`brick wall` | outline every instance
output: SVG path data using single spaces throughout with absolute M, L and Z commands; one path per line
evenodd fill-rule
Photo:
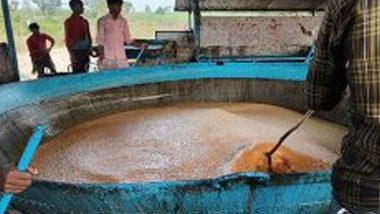
M 240 56 L 285 55 L 304 54 L 314 41 L 316 39 L 318 30 L 321 20 L 321 16 L 299 16 L 289 17 L 287 16 L 281 17 L 210 17 L 202 17 L 201 36 L 201 46 L 203 54 L 211 54 L 215 57 L 220 56 Z

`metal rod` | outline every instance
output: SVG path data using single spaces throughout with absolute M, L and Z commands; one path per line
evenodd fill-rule
M 148 48 L 149 47 L 145 47 L 141 49 L 137 57 L 136 58 L 135 64 L 131 67 L 137 67 L 137 66 L 141 60 L 144 53 Z
M 19 73 L 18 64 L 16 50 L 14 37 L 12 23 L 9 8 L 8 0 L 1 0 L 2 4 L 2 8 L 4 19 L 5 26 L 6 30 L 7 39 L 9 52 L 8 54 L 11 67 L 11 71 L 13 74 L 13 76 L 12 80 L 17 81 L 21 80 L 20 79 L 20 75 Z
M 194 4 L 194 27 L 195 41 L 197 46 L 200 47 L 201 40 L 200 36 L 201 32 L 201 13 L 199 5 L 199 0 L 193 0 Z
M 193 34 L 196 48 L 195 53 L 195 58 L 198 58 L 200 52 L 201 40 L 201 11 L 199 3 L 200 0 L 193 0 L 189 1 L 190 5 L 189 5 L 192 12 L 193 18 Z

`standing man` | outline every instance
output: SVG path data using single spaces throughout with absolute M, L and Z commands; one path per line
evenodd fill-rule
M 26 41 L 28 49 L 30 53 L 31 60 L 33 65 L 33 69 L 32 73 L 38 72 L 38 78 L 41 78 L 45 76 L 45 68 L 49 69 L 51 73 L 56 73 L 55 66 L 50 56 L 50 51 L 54 46 L 55 42 L 54 38 L 47 34 L 40 32 L 40 26 L 36 23 L 30 23 L 29 28 L 32 34 Z M 51 42 L 48 48 L 47 46 L 47 41 Z
M 99 46 L 100 52 L 99 64 L 102 69 L 128 68 L 129 66 L 124 47 L 124 44 L 135 44 L 135 43 L 131 36 L 129 26 L 127 20 L 121 15 L 123 0 L 107 0 L 107 4 L 109 9 L 109 14 L 102 17 L 98 20 L 97 27 L 97 36 L 96 41 Z
M 70 55 L 71 64 L 73 73 L 82 73 L 87 71 L 87 67 L 90 62 L 90 51 L 92 43 L 89 24 L 88 22 L 82 15 L 84 11 L 83 2 L 80 0 L 70 0 L 69 5 L 72 11 L 72 15 L 64 21 L 65 37 L 65 42 Z
M 341 157 L 334 165 L 332 173 L 332 181 L 334 201 L 331 207 L 331 213 L 346 213 L 359 214 L 380 213 L 380 27 L 379 23 L 380 11 L 380 0 L 330 0 L 321 26 L 316 46 L 315 56 L 307 77 L 306 88 L 309 108 L 316 110 L 330 110 L 341 100 L 348 84 L 350 91 L 350 105 L 349 109 L 351 122 L 349 132 L 345 137 L 341 149 Z

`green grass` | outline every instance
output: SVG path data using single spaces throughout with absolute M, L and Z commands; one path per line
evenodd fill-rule
M 131 26 L 132 35 L 137 38 L 154 38 L 155 32 L 157 30 L 183 30 L 188 28 L 188 22 L 186 13 L 174 13 L 164 14 L 158 15 L 160 14 L 146 13 L 136 13 L 128 16 L 129 20 L 130 28 Z
M 28 21 L 37 22 L 40 24 L 42 32 L 46 32 L 55 38 L 57 42 L 57 47 L 62 47 L 64 38 L 63 25 L 64 20 L 70 15 L 70 11 L 66 10 L 57 11 L 54 15 L 46 15 L 36 11 L 16 10 L 18 11 L 11 11 L 13 26 L 17 49 L 20 53 L 26 51 L 25 41 L 29 35 L 28 25 Z M 128 18 L 133 38 L 151 39 L 154 38 L 155 32 L 157 30 L 183 30 L 188 28 L 187 13 L 169 13 L 165 14 L 145 13 L 134 13 L 127 15 L 123 15 Z M 103 9 L 85 12 L 85 15 L 89 20 L 93 37 L 95 38 L 96 28 L 96 20 L 107 12 Z M 0 13 L 0 42 L 6 41 L 3 17 Z

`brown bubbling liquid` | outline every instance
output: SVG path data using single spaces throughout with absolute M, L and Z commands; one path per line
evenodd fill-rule
M 228 171 L 236 173 L 254 171 L 275 173 L 280 174 L 294 173 L 307 172 L 326 170 L 329 168 L 329 165 L 320 160 L 311 157 L 307 155 L 302 154 L 293 151 L 285 146 L 281 146 L 271 157 L 271 163 L 269 166 L 268 158 L 265 154 L 270 151 L 274 144 L 268 143 L 261 144 L 257 144 L 250 148 L 244 150 L 234 158 Z
M 216 104 L 190 104 L 129 111 L 101 118 L 81 124 L 66 131 L 40 147 L 32 164 L 40 169 L 40 178 L 46 180 L 71 183 L 109 183 L 142 182 L 170 180 L 187 180 L 215 178 L 232 172 L 246 170 L 245 165 L 235 159 L 246 149 L 251 148 L 263 142 L 274 142 L 301 118 L 302 114 L 280 107 L 268 105 L 249 103 L 220 103 Z M 291 157 L 304 161 L 305 155 L 314 159 L 321 160 L 329 166 L 336 160 L 341 139 L 347 131 L 345 127 L 317 119 L 311 119 L 287 139 L 284 145 L 291 150 Z M 319 165 L 310 168 L 298 165 L 297 161 L 291 162 L 298 171 L 320 170 Z M 247 164 L 255 161 L 254 157 L 247 156 Z M 240 167 L 230 167 L 235 162 Z

